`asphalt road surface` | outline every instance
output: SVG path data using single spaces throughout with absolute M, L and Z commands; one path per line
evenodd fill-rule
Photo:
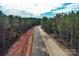
M 39 26 L 36 26 L 34 30 L 34 38 L 33 47 L 32 56 L 48 56 L 49 55 L 47 51 L 46 47 L 43 41 L 39 30 Z

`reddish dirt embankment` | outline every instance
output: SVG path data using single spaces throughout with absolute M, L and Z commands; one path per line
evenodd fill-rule
M 30 56 L 32 52 L 32 47 L 33 41 L 34 29 L 33 28 L 29 30 L 22 35 L 17 42 L 16 41 L 10 49 L 9 49 L 7 54 L 5 55 L 12 56 Z

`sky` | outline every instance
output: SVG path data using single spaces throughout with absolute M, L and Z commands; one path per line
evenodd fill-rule
M 52 17 L 56 15 L 58 13 L 68 13 L 72 11 L 76 11 L 74 12 L 79 11 L 79 5 L 78 0 L 0 0 L 0 12 L 1 10 L 4 14 L 9 15 L 11 15 L 25 17 L 41 17 L 45 16 L 48 17 Z

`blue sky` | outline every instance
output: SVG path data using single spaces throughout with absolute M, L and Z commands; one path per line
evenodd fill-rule
M 42 16 L 52 17 L 56 15 L 58 13 L 68 13 L 72 11 L 72 10 L 76 12 L 77 11 L 79 11 L 79 3 L 72 3 L 74 2 L 78 2 L 78 0 L 67 0 L 69 1 L 65 0 L 0 0 L 0 9 L 4 14 L 8 15 L 12 15 L 24 17 L 44 17 Z

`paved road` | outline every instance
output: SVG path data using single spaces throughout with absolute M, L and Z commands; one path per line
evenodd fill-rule
M 48 56 L 48 54 L 44 43 L 40 34 L 39 27 L 37 25 L 34 30 L 34 40 L 33 44 L 34 42 L 33 47 L 33 53 L 32 51 L 33 54 L 31 55 L 36 56 Z

